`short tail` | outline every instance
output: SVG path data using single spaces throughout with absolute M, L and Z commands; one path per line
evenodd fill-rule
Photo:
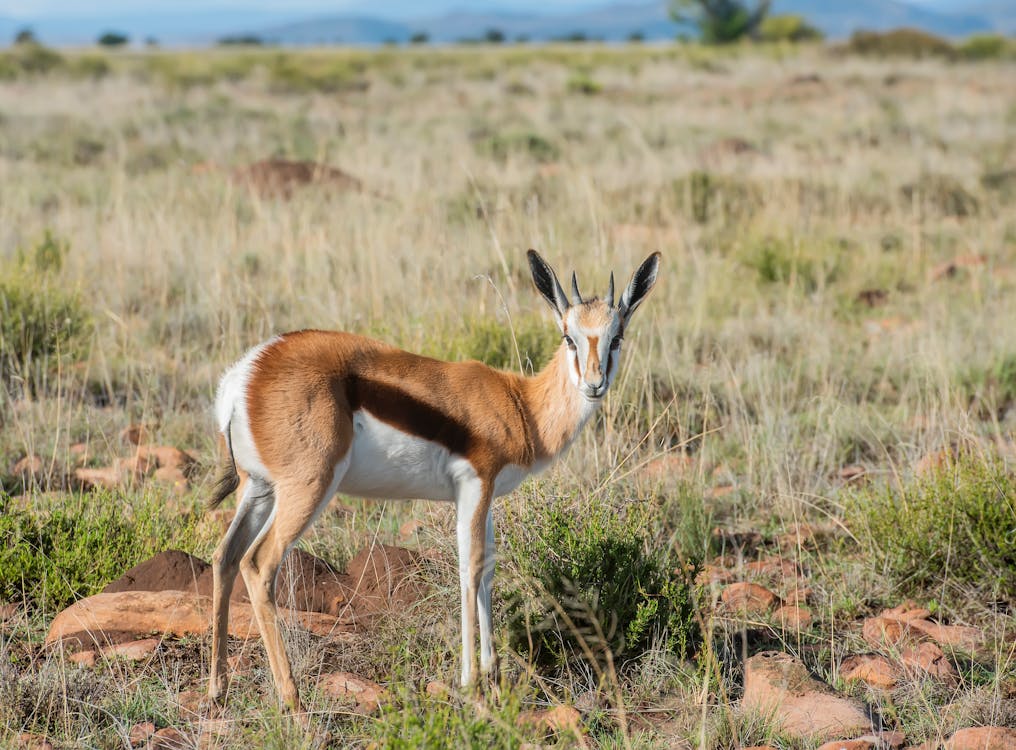
M 232 448 L 230 423 L 227 423 L 225 431 L 225 440 L 220 439 L 220 450 L 218 472 L 213 489 L 212 495 L 208 502 L 208 508 L 212 509 L 218 506 L 222 501 L 236 490 L 239 484 L 240 478 L 237 470 Z

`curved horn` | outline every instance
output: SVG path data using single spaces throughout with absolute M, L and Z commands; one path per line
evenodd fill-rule
M 614 298 L 615 292 L 614 275 L 611 271 L 609 284 L 608 289 L 606 296 L 606 300 L 608 307 L 614 307 Z
M 583 303 L 583 302 L 578 286 L 577 281 L 577 277 L 574 271 L 573 272 L 571 283 L 572 289 L 572 305 L 578 305 Z

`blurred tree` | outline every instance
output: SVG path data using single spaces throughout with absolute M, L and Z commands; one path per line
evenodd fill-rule
M 427 44 L 429 40 L 429 35 L 425 32 L 419 31 L 412 34 L 409 39 L 409 43 L 418 45 L 421 44 Z
M 122 33 L 113 31 L 106 31 L 97 40 L 97 42 L 100 46 L 115 47 L 126 45 L 129 41 L 128 36 Z
M 17 32 L 14 38 L 14 44 L 19 45 L 38 44 L 38 40 L 35 35 L 34 31 L 29 27 L 25 27 Z
M 771 0 L 759 0 L 753 10 L 747 4 L 738 0 L 670 0 L 669 9 L 671 17 L 677 22 L 692 23 L 698 26 L 701 34 L 702 41 L 711 44 L 722 44 L 734 42 L 746 36 L 753 36 L 769 11 Z
M 494 28 L 486 30 L 484 38 L 487 43 L 498 44 L 505 42 L 505 34 L 501 30 Z
M 822 31 L 808 23 L 804 17 L 794 14 L 783 14 L 779 15 L 772 15 L 764 19 L 758 29 L 758 35 L 761 40 L 773 42 L 799 42 L 820 41 L 825 37 Z

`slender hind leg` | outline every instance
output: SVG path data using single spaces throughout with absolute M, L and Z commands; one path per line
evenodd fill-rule
M 265 480 L 255 477 L 248 477 L 243 483 L 237 510 L 230 526 L 213 555 L 213 598 L 211 671 L 208 692 L 210 698 L 217 701 L 223 699 L 227 684 L 227 672 L 226 667 L 229 602 L 241 559 L 266 525 L 274 508 L 274 495 L 271 487 Z
M 279 569 L 286 554 L 331 498 L 348 464 L 348 458 L 321 479 L 311 481 L 301 480 L 281 481 L 276 484 L 276 511 L 263 536 L 255 542 L 240 564 L 240 570 L 245 580 L 279 696 L 285 706 L 297 714 L 301 710 L 298 691 L 279 628 L 276 600 L 276 581 Z
M 480 673 L 491 676 L 496 683 L 498 664 L 497 656 L 492 637 L 492 620 L 491 597 L 495 563 L 494 529 L 492 509 L 488 509 L 486 518 L 483 566 L 477 598 L 480 642 Z

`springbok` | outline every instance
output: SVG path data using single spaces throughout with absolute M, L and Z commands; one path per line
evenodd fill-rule
M 300 711 L 299 695 L 279 629 L 276 605 L 276 577 L 284 557 L 337 492 L 376 498 L 455 501 L 461 599 L 462 685 L 469 686 L 475 675 L 475 626 L 479 621 L 480 671 L 486 674 L 497 666 L 492 640 L 491 593 L 494 565 L 493 498 L 507 494 L 566 451 L 603 398 L 618 371 L 622 339 L 631 316 L 655 284 L 661 254 L 653 253 L 638 267 L 615 307 L 613 273 L 605 299 L 582 299 L 574 273 L 570 301 L 552 268 L 532 249 L 527 256 L 536 287 L 549 304 L 564 339 L 549 364 L 532 378 L 497 370 L 475 361 L 450 363 L 412 354 L 355 334 L 309 330 L 283 334 L 253 348 L 222 376 L 215 402 L 217 424 L 222 436 L 221 466 L 210 505 L 214 507 L 243 483 L 236 515 L 213 556 L 213 634 L 209 697 L 222 700 L 226 689 L 226 640 L 230 595 L 238 569 L 244 578 L 280 698 L 292 711 Z

